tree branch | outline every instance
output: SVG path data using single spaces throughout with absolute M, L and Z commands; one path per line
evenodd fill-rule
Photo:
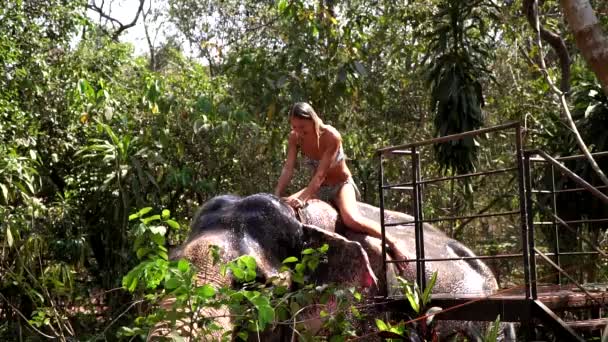
M 139 0 L 139 4 L 137 12 L 133 20 L 129 24 L 124 24 L 117 19 L 104 12 L 103 7 L 103 1 L 101 7 L 97 6 L 96 2 L 94 0 L 87 4 L 86 8 L 95 12 L 99 14 L 103 18 L 111 22 L 113 26 L 118 26 L 118 28 L 112 33 L 111 38 L 116 41 L 122 32 L 136 25 L 136 24 L 141 13 L 142 13 L 145 0 Z
M 149 48 L 150 54 L 150 59 L 149 64 L 150 70 L 155 71 L 156 71 L 156 58 L 154 42 L 152 40 L 150 36 L 147 21 L 147 17 L 152 11 L 152 1 L 150 1 L 148 10 L 142 13 L 143 19 L 144 30 L 147 43 Z M 155 37 L 154 41 L 157 38 Z
M 554 50 L 558 56 L 561 72 L 560 90 L 567 95 L 570 90 L 570 68 L 571 60 L 565 43 L 561 36 L 554 32 L 547 30 L 541 24 L 537 25 L 536 21 L 538 18 L 538 8 L 535 4 L 534 0 L 524 0 L 522 4 L 522 9 L 528 21 L 535 31 L 540 33 L 540 38 L 549 44 Z
M 39 330 L 31 324 L 27 318 L 14 306 L 0 293 L 0 299 L 2 299 L 10 306 L 12 310 L 20 316 L 35 332 L 46 338 L 51 339 L 55 339 L 58 337 L 56 336 L 51 336 L 46 334 Z

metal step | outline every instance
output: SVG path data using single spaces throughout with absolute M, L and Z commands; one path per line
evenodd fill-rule
M 573 341 L 586 342 L 583 338 L 575 332 L 573 328 L 571 327 L 546 306 L 538 300 L 534 300 L 531 308 L 534 313 L 534 316 L 538 317 L 548 327 L 555 333 L 558 340 L 563 341 Z
M 608 325 L 608 318 L 602 318 L 598 319 L 594 319 L 575 321 L 566 321 L 566 324 L 574 330 L 578 332 L 591 332 L 595 331 L 602 330 Z

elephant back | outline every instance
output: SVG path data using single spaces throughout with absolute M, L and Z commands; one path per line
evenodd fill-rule
M 315 226 L 330 232 L 335 232 L 341 234 L 343 233 L 343 227 L 337 210 L 330 204 L 321 200 L 314 199 L 309 201 L 308 201 L 306 206 L 298 211 L 298 218 L 302 224 Z

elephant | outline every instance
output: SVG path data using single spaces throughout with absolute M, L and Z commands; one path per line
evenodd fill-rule
M 192 221 L 190 235 L 183 244 L 171 252 L 171 259 L 185 258 L 198 267 L 201 282 L 223 285 L 231 285 L 231 279 L 220 275 L 219 267 L 210 260 L 210 246 L 219 246 L 221 261 L 226 262 L 243 255 L 251 255 L 256 259 L 258 276 L 260 281 L 281 275 L 282 261 L 287 257 L 299 255 L 303 249 L 328 244 L 327 262 L 321 263 L 311 278 L 319 284 L 330 283 L 350 284 L 364 289 L 367 296 L 377 296 L 388 278 L 390 294 L 397 294 L 397 268 L 392 264 L 387 264 L 387 277 L 378 278 L 383 266 L 380 240 L 348 229 L 342 223 L 338 213 L 332 205 L 319 200 L 310 200 L 305 207 L 296 212 L 279 198 L 270 194 L 261 193 L 243 197 L 232 195 L 222 195 L 213 198 L 200 207 Z M 475 293 L 488 295 L 498 290 L 498 285 L 490 269 L 480 260 L 459 261 L 426 263 L 426 274 L 429 279 L 435 271 L 438 275 L 433 292 L 448 293 Z M 430 225 L 424 224 L 426 258 L 438 258 L 474 256 L 473 252 L 461 243 L 448 237 L 444 233 Z M 402 253 L 410 259 L 416 259 L 413 226 L 403 225 L 387 227 L 387 232 L 396 237 Z M 445 337 L 463 328 L 460 322 L 438 322 L 437 329 L 440 337 Z M 378 221 L 380 217 L 380 208 L 359 202 L 359 210 L 362 215 Z M 414 221 L 412 216 L 393 211 L 385 211 L 385 222 L 399 222 Z M 408 263 L 400 276 L 413 281 L 416 277 L 415 263 Z M 229 328 L 230 324 L 228 318 L 219 323 Z M 287 338 L 274 336 L 274 340 L 284 340 Z M 209 312 L 210 316 L 219 312 Z

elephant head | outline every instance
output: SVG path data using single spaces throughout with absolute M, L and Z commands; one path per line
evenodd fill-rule
M 290 256 L 299 255 L 304 248 L 318 247 L 324 244 L 329 244 L 327 268 L 356 262 L 357 268 L 347 275 L 335 272 L 318 272 L 318 281 L 351 283 L 367 287 L 374 285 L 376 280 L 366 253 L 359 243 L 347 239 L 331 230 L 326 230 L 314 224 L 303 224 L 297 219 L 294 211 L 275 196 L 267 194 L 258 194 L 242 198 L 231 196 L 220 196 L 212 199 L 202 206 L 192 222 L 190 236 L 174 257 L 186 257 L 199 267 L 207 265 L 197 259 L 200 255 L 191 255 L 193 246 L 215 243 L 226 254 L 221 256 L 223 262 L 240 255 L 250 255 L 256 258 L 259 276 L 267 279 L 277 275 L 284 259 Z

